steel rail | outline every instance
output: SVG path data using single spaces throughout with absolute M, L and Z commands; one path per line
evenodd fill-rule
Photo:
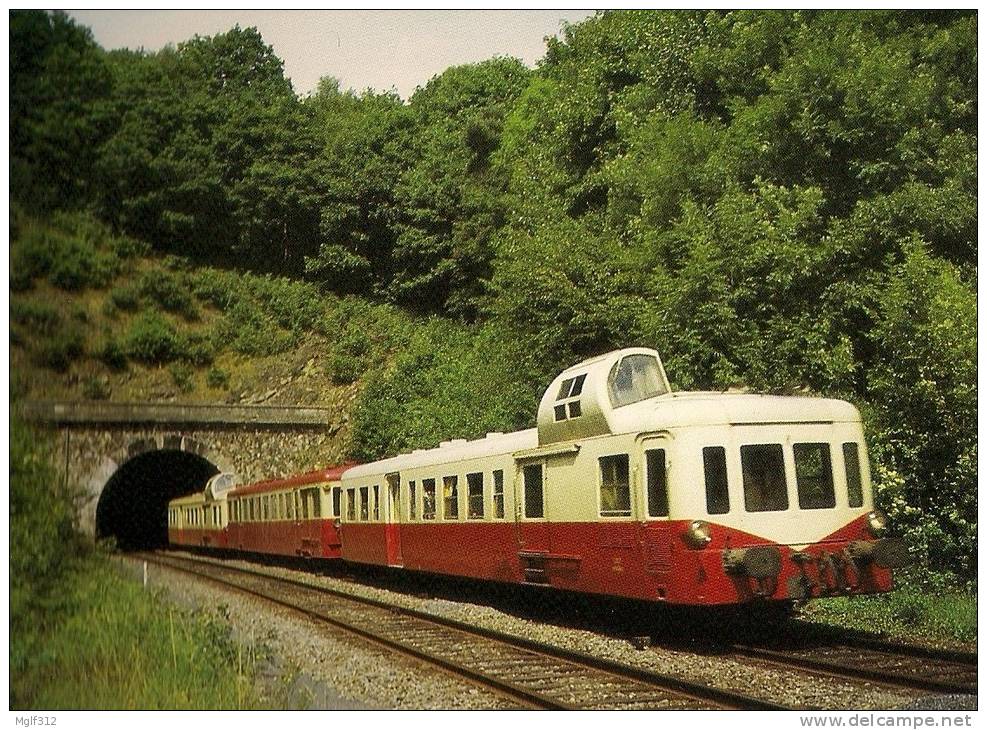
M 684 680 L 664 674 L 486 628 L 334 589 L 238 566 L 223 565 L 212 561 L 178 556 L 147 555 L 140 558 L 199 575 L 197 570 L 173 564 L 173 561 L 256 577 L 386 611 L 391 614 L 429 623 L 473 637 L 478 637 L 510 647 L 607 674 L 620 679 L 634 681 L 658 690 L 726 709 L 785 710 L 789 707 L 738 693 Z M 500 686 L 492 685 L 489 675 L 469 669 L 393 640 L 384 638 L 359 627 L 340 626 L 364 638 L 431 664 L 436 664 L 461 677 L 465 670 L 474 674 L 473 682 L 493 687 L 531 706 L 552 709 L 579 709 L 578 705 L 566 703 L 531 692 L 516 684 L 492 677 Z M 238 584 L 208 575 L 202 576 L 243 591 Z M 255 595 L 285 605 L 283 601 L 259 592 L 247 590 Z M 337 621 L 313 611 L 314 618 L 332 623 Z
M 782 667 L 801 669 L 836 678 L 864 680 L 891 687 L 915 689 L 948 694 L 968 694 L 976 692 L 976 683 L 952 681 L 921 673 L 911 674 L 866 666 L 867 655 L 852 657 L 842 662 L 838 659 L 811 657 L 780 650 L 740 644 L 734 644 L 728 648 L 736 654 Z M 879 653 L 887 659 L 897 659 L 906 662 L 924 658 L 941 660 L 931 652 L 927 657 L 906 653 L 896 653 L 891 646 L 886 645 L 880 649 L 866 649 Z M 951 661 L 946 662 L 961 670 L 977 670 L 974 663 Z M 856 649 L 852 644 L 824 647 L 820 649 Z

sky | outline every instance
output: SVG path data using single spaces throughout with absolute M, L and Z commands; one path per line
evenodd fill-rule
M 296 93 L 304 95 L 314 90 L 321 76 L 333 76 L 340 80 L 342 88 L 387 90 L 394 89 L 405 99 L 428 80 L 453 65 L 482 61 L 497 56 L 515 56 L 531 67 L 545 52 L 544 37 L 559 34 L 563 21 L 577 22 L 593 14 L 591 10 L 554 10 L 410 10 L 292 11 L 226 10 L 204 11 L 161 10 L 74 10 L 68 12 L 77 22 L 91 28 L 96 42 L 106 49 L 128 48 L 154 51 L 197 35 L 204 36 L 223 32 L 238 24 L 242 27 L 255 26 L 284 64 L 285 73 L 292 81 Z

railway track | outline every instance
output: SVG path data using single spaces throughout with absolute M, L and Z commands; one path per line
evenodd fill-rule
M 741 709 L 772 710 L 789 708 L 778 704 L 519 637 L 363 597 L 241 567 L 173 555 L 143 554 L 136 556 L 151 563 L 196 575 L 306 615 L 390 651 L 412 658 L 507 697 L 522 706 L 531 708 L 588 710 L 593 709 Z
M 975 694 L 977 690 L 977 654 L 902 645 L 860 638 L 837 643 L 795 649 L 736 644 L 729 647 L 729 651 L 736 655 L 780 667 L 793 668 L 817 674 L 845 679 L 866 681 L 891 687 L 914 689 L 947 694 Z

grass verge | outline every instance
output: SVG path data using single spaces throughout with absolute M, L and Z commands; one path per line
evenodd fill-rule
M 257 650 L 233 641 L 227 622 L 218 614 L 181 610 L 118 574 L 105 557 L 97 555 L 79 559 L 76 568 L 65 575 L 60 610 L 48 630 L 27 631 L 11 637 L 11 708 L 145 710 L 181 709 L 220 710 L 257 709 L 270 705 L 258 695 L 255 682 L 260 661 Z
M 801 618 L 818 623 L 879 633 L 903 639 L 947 640 L 963 642 L 975 642 L 977 637 L 977 600 L 975 595 L 960 592 L 928 593 L 911 586 L 904 586 L 889 594 L 848 598 L 819 599 L 811 602 L 801 611 Z

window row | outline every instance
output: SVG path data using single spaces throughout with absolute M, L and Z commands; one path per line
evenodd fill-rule
M 630 469 L 630 457 L 627 453 L 599 457 L 598 462 L 598 509 L 600 517 L 627 517 L 632 515 Z M 646 509 L 650 517 L 668 516 L 668 499 L 665 451 L 661 449 L 653 449 L 645 451 Z M 522 468 L 523 486 L 523 517 L 527 519 L 545 518 L 544 483 L 544 464 L 528 464 Z
M 221 525 L 222 512 L 220 506 L 215 505 L 196 507 L 182 507 L 168 508 L 168 525 L 176 527 L 211 527 Z
M 790 507 L 783 446 L 779 444 L 755 444 L 740 446 L 745 511 L 750 512 L 785 511 Z M 830 443 L 795 443 L 792 448 L 795 470 L 795 483 L 799 508 L 807 510 L 835 508 L 836 499 Z M 724 514 L 730 511 L 725 448 L 720 446 L 710 446 L 703 449 L 707 510 L 708 514 Z M 854 442 L 842 443 L 848 506 L 854 508 L 863 506 L 862 477 L 858 444 Z
M 230 500 L 231 522 L 254 522 L 319 519 L 323 517 L 323 511 L 327 512 L 326 517 L 339 517 L 340 511 L 341 487 L 336 487 L 331 490 L 331 500 L 327 510 L 323 510 L 319 486 L 294 491 L 248 497 L 241 497 Z
M 505 518 L 504 470 L 494 470 L 488 475 L 482 472 L 465 473 L 465 485 L 458 475 L 407 481 L 407 509 L 401 507 L 401 494 L 396 474 L 388 479 L 397 512 L 408 522 L 444 520 L 449 521 L 466 520 L 501 519 Z M 380 485 L 347 489 L 346 516 L 347 521 L 378 521 L 382 518 Z

